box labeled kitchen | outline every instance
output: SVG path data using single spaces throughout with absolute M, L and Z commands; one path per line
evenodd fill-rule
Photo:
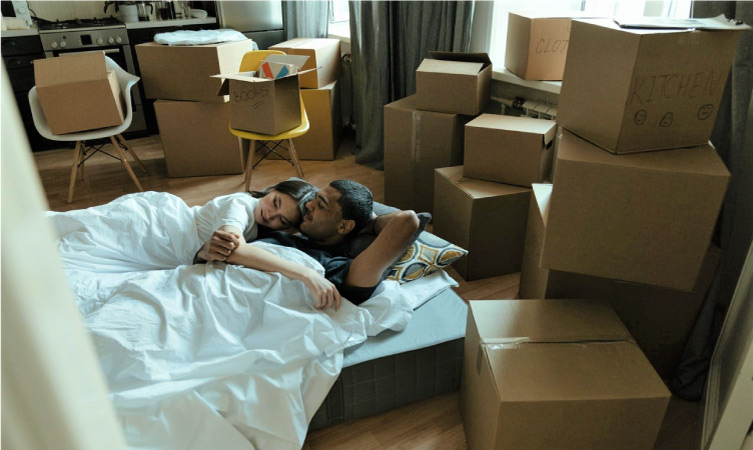
M 563 129 L 558 145 L 541 262 L 541 267 L 686 291 L 693 290 L 716 224 L 730 175 L 714 147 L 708 144 L 689 148 L 625 155 L 611 154 Z
M 299 81 L 298 75 L 302 72 L 275 79 L 260 78 L 255 71 L 222 75 L 215 75 L 214 78 L 224 78 L 222 84 L 215 94 L 219 96 L 230 95 L 230 126 L 235 129 L 270 135 L 275 135 L 299 126 L 302 122 L 302 116 Z M 276 62 L 295 65 L 299 70 L 305 63 L 307 56 L 285 55 L 268 55 L 264 61 Z
M 464 125 L 471 117 L 456 114 L 418 110 L 416 106 L 416 96 L 412 95 L 384 106 L 384 163 L 385 203 L 401 209 L 410 209 L 420 212 L 432 212 L 434 203 L 434 169 L 462 165 L 463 161 L 463 145 Z
M 417 108 L 422 110 L 469 115 L 476 115 L 482 112 L 489 99 L 492 73 L 492 64 L 487 53 L 435 52 L 429 52 L 429 57 L 424 59 L 416 71 L 416 84 Z
M 613 21 L 605 19 L 579 19 L 572 21 L 568 53 L 560 97 L 557 120 L 559 124 L 590 141 L 614 153 L 630 153 L 702 145 L 709 140 L 741 32 L 737 30 L 622 28 Z
M 239 174 L 243 172 L 246 155 L 241 151 L 236 137 L 227 130 L 230 117 L 230 103 L 224 103 L 156 100 L 154 106 L 164 153 L 168 177 L 182 177 Z
M 217 97 L 217 92 L 221 85 L 222 81 L 211 76 L 218 74 L 228 74 L 238 72 L 242 58 L 246 52 L 254 50 L 252 40 L 248 40 L 189 46 L 170 46 L 153 42 L 136 45 L 135 47 L 146 98 L 211 102 L 224 102 L 228 100 L 226 96 Z
M 529 202 L 531 194 L 530 188 L 485 181 L 463 177 L 463 166 L 435 169 L 433 221 L 435 234 L 468 250 L 468 254 L 455 262 L 453 266 L 462 277 L 468 281 L 516 272 L 520 270 L 522 258 Z
M 683 350 L 709 290 L 721 256 L 721 251 L 716 245 L 710 245 L 703 262 L 693 290 L 689 292 L 586 275 L 546 269 L 539 266 L 552 185 L 534 184 L 525 242 L 523 261 L 520 276 L 520 298 L 554 299 L 570 298 L 577 299 L 596 299 L 605 301 L 613 308 L 660 376 L 665 379 L 671 378 L 680 363 Z
M 124 105 L 121 89 L 116 72 L 107 69 L 104 52 L 89 52 L 61 57 L 34 60 L 34 73 L 37 96 L 46 120 L 52 134 L 63 134 L 121 125 L 125 117 L 123 109 Z
M 304 55 L 310 57 L 301 69 L 307 71 L 311 69 L 316 69 L 300 76 L 300 84 L 302 88 L 321 88 L 337 80 L 339 76 L 340 68 L 340 39 L 316 38 L 296 38 L 269 47 L 270 50 L 279 50 L 289 55 Z
M 461 413 L 469 449 L 565 449 L 653 449 L 671 394 L 612 309 L 603 302 L 591 300 L 531 300 L 482 300 L 469 302 L 461 392 Z
M 517 117 L 494 114 L 483 114 L 466 124 L 465 131 L 464 176 L 472 178 L 530 187 L 534 183 L 538 183 L 549 179 L 551 170 L 554 150 L 554 139 L 557 127 L 554 121 L 524 117 Z

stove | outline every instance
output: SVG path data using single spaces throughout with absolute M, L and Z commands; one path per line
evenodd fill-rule
M 56 57 L 65 53 L 95 51 L 102 51 L 123 69 L 132 74 L 137 74 L 125 24 L 113 17 L 94 19 L 77 19 L 53 22 L 49 21 L 38 23 L 39 33 L 43 49 L 47 58 Z M 131 90 L 132 94 L 133 120 L 127 132 L 144 131 L 146 127 L 140 91 L 137 87 Z

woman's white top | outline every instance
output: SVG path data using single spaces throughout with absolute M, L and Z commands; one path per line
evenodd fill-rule
M 254 218 L 254 211 L 260 201 L 247 193 L 234 193 L 215 198 L 202 206 L 194 206 L 195 221 L 199 239 L 203 242 L 209 242 L 213 232 L 225 225 L 234 227 L 243 231 L 243 236 L 246 242 L 256 239 L 258 232 L 258 228 Z

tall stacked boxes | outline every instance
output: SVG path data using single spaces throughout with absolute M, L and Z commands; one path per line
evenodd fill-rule
M 162 45 L 155 42 L 140 44 L 135 47 L 147 99 L 160 99 L 155 104 L 155 111 L 164 150 L 168 176 L 177 177 L 236 174 L 243 172 L 246 155 L 242 154 L 236 139 L 228 131 L 230 108 L 227 96 L 217 96 L 222 81 L 212 75 L 237 72 L 243 55 L 253 49 L 253 40 L 244 40 L 233 42 L 192 46 L 174 46 Z
M 310 125 L 309 132 L 293 140 L 299 159 L 306 160 L 331 160 L 335 159 L 342 135 L 340 88 L 338 80 L 340 71 L 340 39 L 332 39 L 296 38 L 270 47 L 269 50 L 278 50 L 290 55 L 300 55 L 309 57 L 301 69 L 308 72 L 299 76 L 299 80 L 301 89 L 300 93 L 303 99 Z
M 466 331 L 460 407 L 469 449 L 581 449 L 588 448 L 653 449 L 670 397 L 670 393 L 611 308 L 603 302 L 591 300 L 488 300 L 470 301 Z
M 429 52 L 429 57 L 425 59 L 416 70 L 416 94 L 384 106 L 384 144 L 385 200 L 388 204 L 405 209 L 432 212 L 434 205 L 434 168 L 462 165 L 463 155 L 464 125 L 475 116 L 481 113 L 489 100 L 492 66 L 487 54 L 442 52 Z

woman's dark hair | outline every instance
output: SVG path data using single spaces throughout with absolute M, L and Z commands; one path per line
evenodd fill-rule
M 287 180 L 280 182 L 261 191 L 249 191 L 249 194 L 256 198 L 261 198 L 267 195 L 273 189 L 280 193 L 290 195 L 296 202 L 299 210 L 302 216 L 306 213 L 305 204 L 309 201 L 314 198 L 318 190 L 316 187 L 301 179 L 292 177 Z
M 361 184 L 351 180 L 335 180 L 329 184 L 338 191 L 340 195 L 338 202 L 342 210 L 343 219 L 355 221 L 355 226 L 349 235 L 353 235 L 359 232 L 363 227 L 369 223 L 373 209 L 373 196 L 371 192 L 368 188 Z

